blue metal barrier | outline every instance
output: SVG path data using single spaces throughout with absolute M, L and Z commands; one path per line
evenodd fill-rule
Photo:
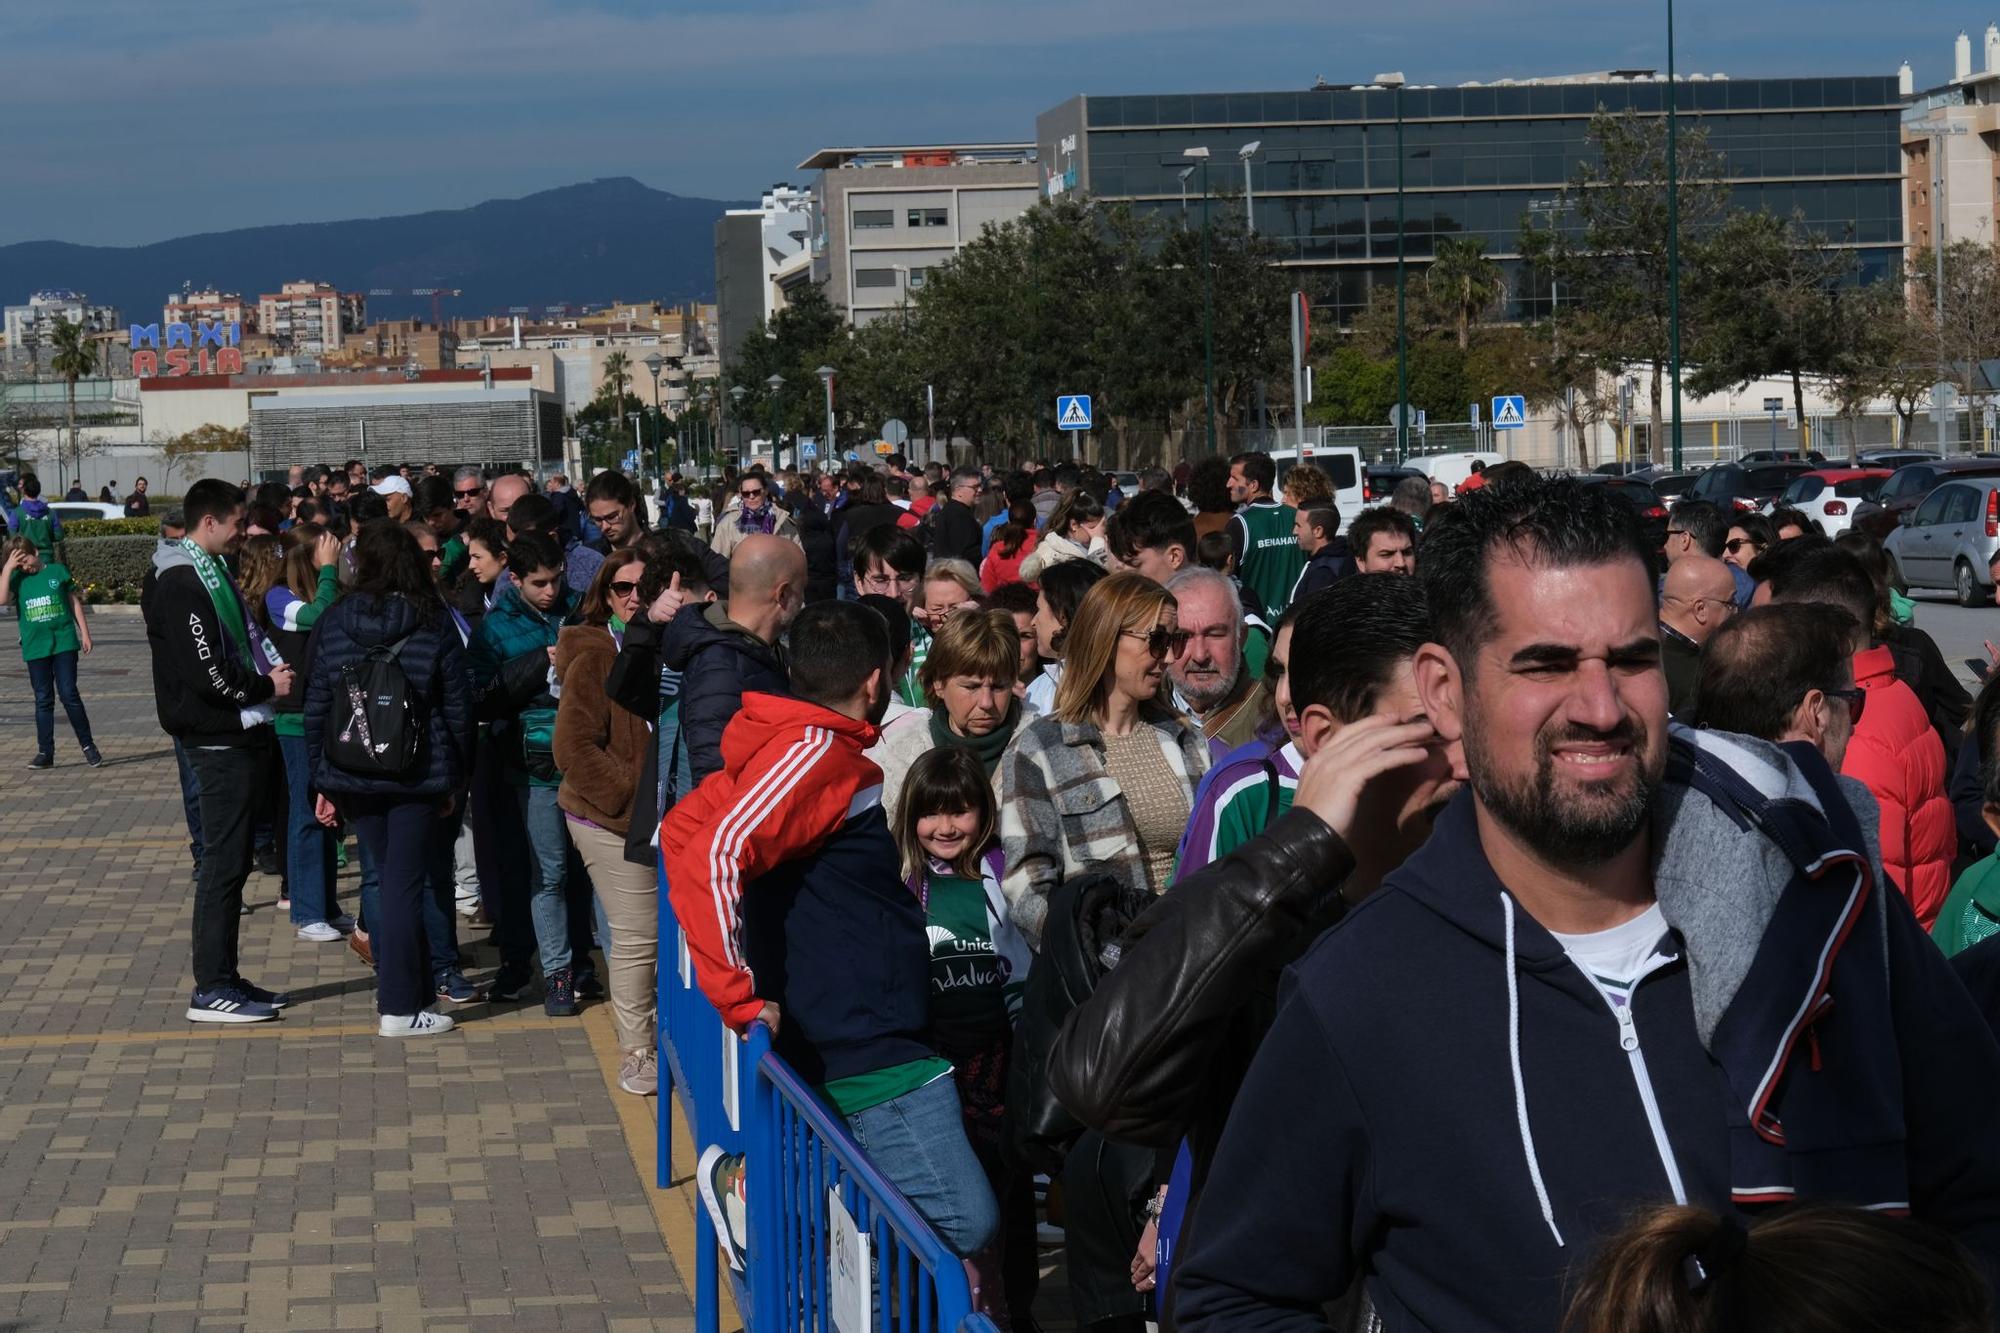
M 661 873 L 658 1059 L 663 1081 L 657 1106 L 657 1187 L 672 1186 L 671 1121 L 673 1098 L 678 1097 L 697 1151 L 712 1143 L 747 1157 L 748 1272 L 739 1275 L 719 1261 L 718 1240 L 706 1208 L 696 1207 L 695 1313 L 697 1333 L 719 1333 L 721 1282 L 726 1274 L 747 1333 L 796 1333 L 834 1328 L 829 1275 L 831 1198 L 835 1194 L 870 1247 L 870 1327 L 919 1333 L 997 1333 L 992 1322 L 971 1315 L 970 1290 L 962 1264 L 903 1195 L 879 1172 L 839 1119 L 770 1047 L 770 1032 L 759 1022 L 744 1040 L 729 1031 L 696 985 Z

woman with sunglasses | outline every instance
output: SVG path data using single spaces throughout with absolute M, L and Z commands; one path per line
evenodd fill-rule
M 1751 563 L 1774 544 L 1775 537 L 1769 521 L 1760 514 L 1744 514 L 1733 519 L 1726 539 L 1722 557 L 1725 562 L 1747 571 Z
M 1188 820 L 1193 789 L 1209 764 L 1209 751 L 1200 728 L 1163 700 L 1166 666 L 1186 644 L 1173 595 L 1143 575 L 1127 572 L 1107 576 L 1086 593 L 1064 637 L 1065 670 L 1051 714 L 1028 720 L 1001 761 L 996 781 L 1001 800 L 1001 836 L 1007 866 L 1003 886 L 1015 921 L 1038 949 L 1050 892 L 1058 883 L 1087 869 L 1113 873 L 1135 889 L 1158 895 L 1169 886 L 1176 846 Z
M 648 722 L 610 701 L 605 686 L 624 641 L 625 628 L 639 610 L 638 586 L 646 566 L 636 550 L 627 548 L 608 555 L 583 601 L 581 623 L 561 629 L 555 650 L 555 668 L 561 687 L 552 751 L 562 778 L 557 797 L 571 838 L 586 866 L 609 933 L 605 945 L 613 1023 L 621 1053 L 620 1087 L 641 1097 L 657 1092 L 655 1041 L 657 957 L 657 883 L 652 865 L 627 861 L 626 845 L 641 766 L 654 758 Z
M 733 498 L 717 521 L 711 547 L 718 555 L 727 558 L 744 537 L 755 534 L 775 535 L 801 545 L 799 529 L 791 516 L 778 508 L 770 477 L 760 471 L 743 475 L 738 481 Z

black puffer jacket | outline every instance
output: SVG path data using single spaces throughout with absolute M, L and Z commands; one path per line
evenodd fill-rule
M 412 797 L 441 795 L 459 790 L 470 773 L 475 733 L 472 693 L 460 633 L 448 612 L 440 608 L 426 615 L 407 599 L 358 594 L 338 600 L 316 623 L 309 644 L 304 729 L 314 788 L 331 796 L 354 795 Z M 332 766 L 323 753 L 323 736 L 342 668 L 360 663 L 372 648 L 391 643 L 407 634 L 411 636 L 398 657 L 413 697 L 425 714 L 426 730 L 409 773 L 396 778 L 361 775 Z
M 832 600 L 838 596 L 839 564 L 836 533 L 817 504 L 810 503 L 800 506 L 793 516 L 799 528 L 801 544 L 807 560 L 806 599 L 808 603 Z
M 739 710 L 745 692 L 789 693 L 789 676 L 781 651 L 728 620 L 725 602 L 686 605 L 666 629 L 661 640 L 661 661 L 668 668 L 681 673 L 680 718 L 694 780 L 698 783 L 723 767 L 720 743 L 724 727 Z
M 1339 890 L 1353 867 L 1353 856 L 1339 835 L 1312 812 L 1294 808 L 1225 858 L 1182 880 L 1145 910 L 1121 939 L 1119 962 L 1068 1015 L 1053 1042 L 1046 1071 L 1051 1094 L 1080 1121 L 1118 1140 L 1169 1150 L 1185 1135 L 1190 1141 L 1197 1191 L 1245 1072 L 1275 1013 L 1278 978 L 1345 910 Z

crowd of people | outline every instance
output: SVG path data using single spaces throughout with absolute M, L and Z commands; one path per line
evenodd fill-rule
M 238 931 L 251 868 L 275 869 L 300 943 L 349 947 L 375 969 L 383 1037 L 447 1033 L 455 1005 L 536 1000 L 556 1018 L 608 1001 L 627 1093 L 655 1095 L 659 893 L 665 887 L 700 988 L 739 1033 L 757 1022 L 957 1255 L 1002 1327 L 1034 1328 L 1038 1223 L 1060 1218 L 1073 1317 L 1086 1328 L 1504 1328 L 1576 1330 L 1986 1328 L 2000 1248 L 2000 1159 L 1979 1130 L 2000 1081 L 2000 688 L 1969 696 L 1911 617 L 1875 544 L 1682 502 L 1658 550 L 1607 489 L 1501 464 L 1451 496 L 1423 484 L 1346 515 L 1325 472 L 1248 452 L 1119 485 L 1094 467 L 857 466 L 817 473 L 729 469 L 713 491 L 675 477 L 654 500 L 615 470 L 582 484 L 470 468 L 296 467 L 286 483 L 196 482 L 162 526 L 143 601 L 160 722 L 178 754 L 194 865 L 192 1022 L 269 1022 L 290 1002 L 239 971 Z M 66 574 L 28 535 L 10 546 L 0 591 L 19 600 L 44 755 L 90 637 Z M 732 1264 L 744 1264 L 750 1161 L 708 1146 L 697 1179 Z M 354 916 L 335 899 L 350 832 L 361 872 Z M 459 937 L 490 927 L 490 973 Z M 94 756 L 80 701 L 69 720 Z

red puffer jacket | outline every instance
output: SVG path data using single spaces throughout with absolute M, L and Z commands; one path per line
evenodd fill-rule
M 1946 793 L 1946 765 L 1942 746 L 1920 701 L 1908 686 L 1896 678 L 1891 649 L 1883 645 L 1854 655 L 1855 682 L 1866 692 L 1864 707 L 1845 756 L 1841 772 L 1863 782 L 1879 802 L 1881 854 L 1887 875 L 1905 895 L 1923 927 L 1928 931 L 1949 892 L 1951 865 L 1956 846 L 1954 813 Z

